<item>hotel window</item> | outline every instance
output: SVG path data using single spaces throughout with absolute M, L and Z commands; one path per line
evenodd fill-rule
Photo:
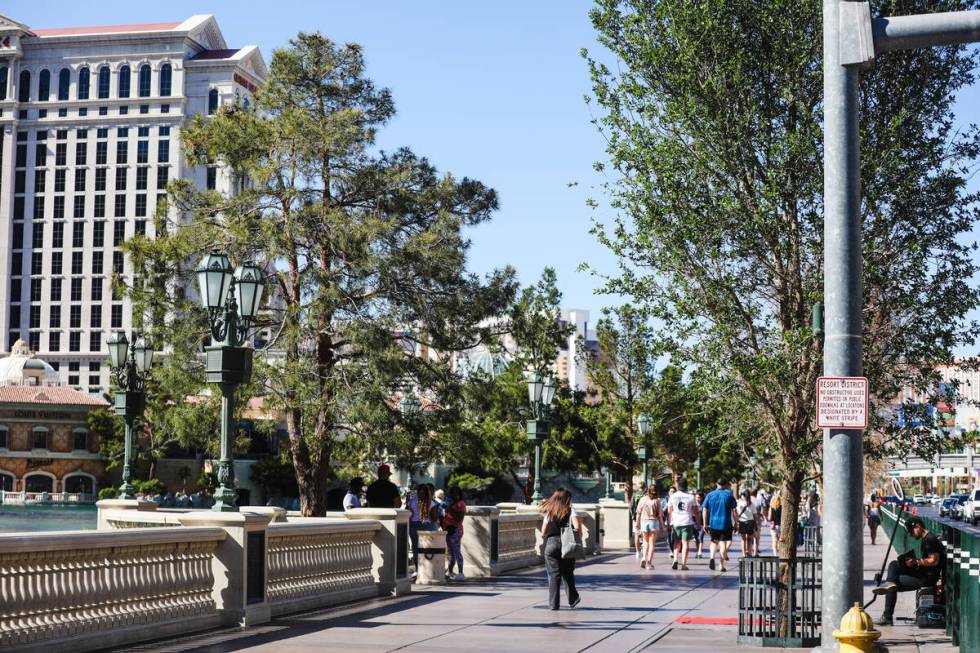
M 68 68 L 62 68 L 59 73 L 58 96 L 58 101 L 65 101 L 69 99 L 70 77 L 70 72 Z
M 161 190 L 165 189 L 168 183 L 169 179 L 169 167 L 165 166 L 157 168 L 157 181 L 156 186 L 157 190 Z
M 102 308 L 101 304 L 93 304 L 90 308 L 90 327 L 95 328 L 100 328 L 102 325 Z
M 169 140 L 162 140 L 158 142 L 158 163 L 165 163 L 169 162 Z
M 162 65 L 160 72 L 159 84 L 160 83 L 159 95 L 163 97 L 170 96 L 172 91 L 172 66 L 168 63 Z
M 139 70 L 138 91 L 139 97 L 149 97 L 151 93 L 151 67 L 147 64 L 143 64 Z
M 149 167 L 144 166 L 137 168 L 136 173 L 136 190 L 147 190 L 147 183 Z
M 35 149 L 35 167 L 43 167 L 47 165 L 47 144 L 42 142 L 43 143 L 37 143 Z
M 48 449 L 48 430 L 43 427 L 34 427 L 32 431 L 32 449 Z
M 95 171 L 95 191 L 106 191 L 107 168 L 97 168 Z
M 75 331 L 69 333 L 69 352 L 76 352 L 80 351 L 81 332 Z M 69 377 L 69 384 L 73 385 L 77 385 L 77 376 L 75 376 L 75 381 L 72 381 Z
M 125 191 L 127 186 L 127 168 L 117 168 L 115 172 L 115 191 Z
M 125 221 L 116 221 L 113 225 L 113 246 L 119 246 L 125 241 L 125 229 L 126 225 Z
M 149 105 L 145 104 L 141 104 L 143 105 L 139 105 L 139 113 L 142 114 L 148 114 L 149 112 Z
M 55 166 L 63 166 L 67 165 L 67 143 L 56 143 L 56 155 Z
M 38 351 L 40 348 L 40 335 L 41 335 L 39 331 L 35 331 L 29 333 L 28 341 L 29 347 L 32 351 Z
M 126 196 L 121 194 L 115 196 L 114 203 L 114 217 L 124 217 L 126 212 Z
M 147 198 L 146 194 L 137 194 L 135 198 L 135 216 L 140 217 L 145 217 L 147 208 Z
M 87 142 L 77 142 L 76 146 L 75 165 L 81 166 L 86 165 L 87 161 Z
M 35 171 L 34 184 L 34 192 L 40 194 L 45 192 L 46 178 L 46 170 L 41 169 Z
M 65 218 L 65 197 L 62 195 L 57 195 L 54 197 L 53 210 L 53 220 L 61 220 Z
M 139 140 L 137 143 L 137 163 L 148 163 L 149 142 L 145 140 Z
M 104 247 L 105 222 L 95 222 L 93 228 L 93 247 Z
M 19 74 L 18 91 L 18 102 L 30 102 L 30 92 L 31 76 L 29 71 L 24 70 Z
M 84 245 L 84 230 L 85 224 L 82 222 L 72 224 L 72 245 L 76 248 L 82 248 Z
M 49 328 L 55 329 L 60 328 L 61 324 L 61 304 L 51 306 L 49 310 Z
M 48 350 L 56 352 L 60 350 L 60 332 L 49 332 L 48 339 Z
M 15 193 L 21 194 L 25 193 L 26 189 L 26 170 L 17 170 L 15 176 L 15 181 L 14 185 L 15 189 Z
M 55 171 L 54 192 L 61 193 L 65 191 L 66 183 L 66 169 L 59 169 Z
M 121 304 L 113 304 L 111 307 L 111 328 L 122 328 L 122 316 L 123 308 Z
M 12 261 L 11 265 L 12 275 L 18 276 L 22 274 L 23 264 L 23 254 L 19 252 L 12 253 Z
M 92 274 L 102 274 L 104 266 L 104 253 L 101 251 L 93 251 L 92 264 L 91 270 Z
M 96 195 L 94 198 L 94 210 L 93 215 L 97 218 L 104 218 L 106 215 L 106 195 Z
M 11 326 L 16 326 L 19 328 L 21 320 L 21 307 L 18 305 L 12 305 L 10 309 L 10 320 Z
M 105 99 L 109 97 L 110 83 L 110 70 L 108 66 L 102 66 L 99 68 L 98 79 L 98 99 Z
M 84 192 L 86 185 L 87 169 L 78 169 L 75 171 L 74 188 L 75 192 Z
M 128 163 L 128 141 L 118 141 L 116 148 L 116 164 L 124 164 Z
M 101 331 L 91 331 L 90 334 L 89 350 L 93 352 L 99 352 L 102 347 L 102 336 Z
M 146 220 L 135 220 L 135 235 L 145 236 L 146 232 Z
M 75 277 L 71 279 L 70 297 L 70 301 L 81 301 L 82 297 L 82 289 L 83 279 L 80 277 Z
M 84 217 L 85 199 L 85 195 L 79 195 L 74 197 L 73 202 L 73 218 L 80 218 Z
M 62 252 L 53 252 L 52 255 L 51 271 L 52 275 L 62 275 Z
M 50 297 L 51 301 L 56 302 L 60 302 L 62 293 L 62 279 L 56 278 L 51 280 L 51 288 Z
M 127 115 L 128 113 L 128 109 L 129 107 L 124 105 L 119 107 L 119 114 L 122 115 Z
M 24 227 L 23 223 L 17 223 L 13 225 L 13 249 L 22 249 L 24 240 Z
M 103 280 L 100 278 L 93 278 L 91 281 L 91 293 L 90 293 L 92 301 L 98 301 L 102 300 L 103 294 Z
M 40 102 L 49 100 L 50 92 L 50 73 L 46 68 L 39 73 L 38 97 L 36 101 Z
M 87 140 L 87 135 L 88 129 L 80 128 L 76 130 L 76 140 Z
M 35 249 L 43 249 L 44 231 L 44 223 L 34 223 L 32 230 L 32 247 Z
M 131 70 L 128 65 L 124 65 L 119 69 L 118 78 L 118 98 L 127 98 L 130 96 L 131 74 Z
M 42 299 L 42 278 L 32 278 L 30 282 L 30 300 L 33 302 L 40 302 Z
M 8 449 L 8 428 L 5 426 L 0 426 L 0 448 Z
M 107 165 L 107 149 L 108 143 L 105 141 L 99 141 L 96 145 L 96 165 Z
M 208 98 L 208 107 L 207 111 L 208 115 L 213 114 L 217 111 L 219 103 L 219 98 L 218 89 L 213 88 L 209 91 Z
M 34 197 L 34 203 L 33 220 L 40 220 L 44 219 L 45 198 L 43 197 Z
M 42 263 L 42 252 L 38 251 L 32 253 L 31 268 L 31 275 L 41 275 L 43 270 Z
M 113 253 L 113 272 L 117 274 L 122 274 L 124 270 L 124 260 L 122 252 L 117 251 Z
M 81 305 L 71 305 L 70 307 L 69 328 L 77 329 L 81 327 Z
M 90 85 L 90 73 L 89 68 L 84 67 L 79 70 L 79 74 L 77 86 L 77 96 L 79 100 L 85 100 L 89 99 Z
M 88 446 L 89 434 L 87 429 L 81 428 L 77 428 L 72 430 L 73 438 L 73 450 L 86 450 L 90 447 Z M 97 350 L 97 348 L 93 348 L 93 350 Z
M 6 100 L 6 96 L 8 77 L 8 67 L 3 65 L 0 69 L 0 100 Z
M 34 329 L 40 328 L 41 324 L 41 307 L 33 305 L 30 307 L 29 318 L 29 328 Z
M 12 280 L 11 284 L 10 293 L 10 302 L 21 302 L 22 288 L 21 279 L 17 278 Z

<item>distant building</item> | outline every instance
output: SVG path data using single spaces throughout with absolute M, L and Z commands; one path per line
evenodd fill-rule
M 15 343 L 11 354 L 0 360 L 0 489 L 6 492 L 65 493 L 94 495 L 106 479 L 105 461 L 99 453 L 98 439 L 87 431 L 87 417 L 92 410 L 109 406 L 103 399 L 58 384 L 58 373 L 47 363 L 33 356 L 24 340 Z

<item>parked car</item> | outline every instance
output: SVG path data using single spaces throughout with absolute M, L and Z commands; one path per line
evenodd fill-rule
M 956 496 L 956 503 L 953 507 L 951 513 L 952 518 L 956 520 L 963 520 L 963 513 L 964 505 L 969 497 L 970 496 L 966 494 Z
M 933 495 L 930 500 L 930 504 L 934 506 L 938 506 L 941 505 L 944 500 L 944 498 L 939 495 Z
M 970 494 L 966 495 L 968 497 L 963 506 L 963 520 L 971 523 L 975 527 L 980 521 L 980 488 L 975 488 Z
M 940 505 L 939 511 L 940 517 L 952 517 L 952 509 L 957 501 L 956 497 L 951 496 L 944 499 Z
M 922 505 L 926 503 L 926 501 L 924 495 L 920 494 L 915 494 L 913 497 L 913 503 L 916 505 Z

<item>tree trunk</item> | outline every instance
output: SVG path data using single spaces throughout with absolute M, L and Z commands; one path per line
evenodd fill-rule
M 296 475 L 300 498 L 300 509 L 304 517 L 321 517 L 325 515 L 327 508 L 327 482 L 325 470 L 320 469 L 320 465 L 310 466 L 310 474 Z
M 627 480 L 624 486 L 624 499 L 627 504 L 632 505 L 632 500 L 634 492 L 633 481 L 634 469 L 630 465 L 626 470 L 626 474 Z
M 789 612 L 790 596 L 789 592 L 791 568 L 795 566 L 797 557 L 798 509 L 802 491 L 804 472 L 797 470 L 787 473 L 783 481 L 780 494 L 781 509 L 780 536 L 778 547 L 778 554 L 781 561 L 779 569 L 779 600 L 782 617 L 778 627 L 780 636 L 785 637 L 789 635 L 789 619 L 794 618 Z M 788 461 L 784 460 L 784 465 L 788 468 Z

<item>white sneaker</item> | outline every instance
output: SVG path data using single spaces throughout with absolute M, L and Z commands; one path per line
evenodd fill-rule
M 457 581 L 461 581 L 465 580 L 465 575 L 461 572 L 459 573 L 458 573 L 453 576 L 453 580 Z
M 410 579 L 413 581 L 417 579 L 417 572 L 415 572 L 413 571 L 410 576 Z
M 641 559 L 641 552 L 640 548 L 637 548 L 635 555 L 636 559 L 639 560 Z

